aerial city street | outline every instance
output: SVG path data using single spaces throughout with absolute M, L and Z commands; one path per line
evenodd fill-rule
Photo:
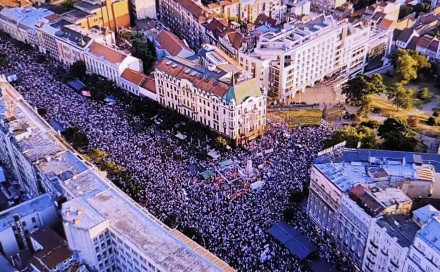
M 361 1 L 303 0 L 299 1 L 263 0 L 242 1 L 192 0 L 103 0 L 20 1 L 0 0 L 0 271 L 384 271 L 440 271 L 440 69 L 440 4 L 435 1 Z

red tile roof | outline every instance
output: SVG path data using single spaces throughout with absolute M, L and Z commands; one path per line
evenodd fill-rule
M 50 23 L 54 22 L 62 18 L 60 15 L 56 14 L 51 14 L 53 15 L 46 16 L 45 19 L 47 19 L 49 22 Z
M 393 21 L 386 19 L 382 19 L 384 20 L 381 20 L 378 26 L 379 27 L 384 29 L 388 29 L 392 26 L 393 22 Z
M 155 94 L 157 93 L 156 88 L 155 82 L 154 78 L 150 77 L 146 77 L 144 82 L 143 82 L 141 86 L 145 89 Z
M 228 35 L 228 38 L 234 48 L 238 50 L 239 49 L 241 48 L 244 42 L 244 38 L 242 34 L 236 31 L 232 31 L 234 32 L 230 32 L 226 35 Z
M 121 77 L 130 82 L 138 86 L 139 86 L 146 77 L 146 75 L 137 71 L 127 68 L 128 69 L 125 69 L 121 76 Z
M 90 45 L 89 49 L 91 53 L 97 56 L 101 56 L 103 57 L 107 60 L 113 63 L 121 63 L 127 56 L 118 51 L 98 43 L 94 42 Z
M 177 56 L 183 49 L 187 49 L 190 50 L 185 44 L 185 43 L 172 33 L 168 31 L 164 30 L 162 30 L 156 38 L 156 40 L 159 44 L 159 48 L 165 50 L 172 56 Z
M 156 67 L 156 69 L 162 71 L 167 74 L 180 79 L 186 79 L 192 83 L 196 87 L 216 95 L 223 97 L 229 89 L 231 87 L 227 84 L 208 77 L 207 75 L 199 76 L 202 74 L 198 73 L 192 77 L 191 72 L 187 73 L 185 71 L 190 68 L 174 62 L 168 63 L 169 59 L 163 59 Z M 173 67 L 173 64 L 177 64 L 177 66 Z
M 201 7 L 191 0 L 174 0 L 178 3 L 184 8 L 191 13 L 194 17 L 198 19 L 204 16 L 205 10 Z

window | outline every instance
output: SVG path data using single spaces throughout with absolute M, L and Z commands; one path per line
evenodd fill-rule
M 408 265 L 408 270 L 406 271 L 411 272 L 416 272 L 416 269 L 414 268 L 410 265 Z
M 35 217 L 32 217 L 32 223 L 35 223 L 36 221 Z
M 416 263 L 420 263 L 421 259 L 415 254 L 413 254 L 413 258 Z

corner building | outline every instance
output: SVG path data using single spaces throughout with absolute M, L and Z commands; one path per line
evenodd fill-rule
M 241 78 L 239 74 L 224 65 L 206 68 L 183 59 L 177 58 L 166 58 L 156 66 L 155 77 L 158 101 L 161 105 L 170 108 L 187 117 L 206 126 L 220 134 L 232 140 L 235 144 L 239 144 L 263 134 L 266 123 L 266 97 L 259 87 L 256 79 Z

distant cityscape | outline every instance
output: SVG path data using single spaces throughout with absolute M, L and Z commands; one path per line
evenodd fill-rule
M 59 0 L 0 0 L 0 271 L 348 271 L 431 272 L 440 271 L 440 89 L 438 62 L 440 55 L 440 4 L 435 1 L 338 1 L 306 0 L 297 1 L 237 0 L 227 1 L 205 0 Z

